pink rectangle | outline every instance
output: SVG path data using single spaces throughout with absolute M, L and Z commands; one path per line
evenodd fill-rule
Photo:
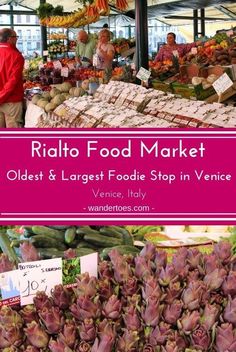
M 95 224 L 103 223 L 150 223 L 163 222 L 167 223 L 188 222 L 225 222 L 233 224 L 236 220 L 235 198 L 236 194 L 236 165 L 235 161 L 236 139 L 236 131 L 230 130 L 189 129 L 185 130 L 174 129 L 162 130 L 85 129 L 73 130 L 37 130 L 0 130 L 0 144 L 2 152 L 0 156 L 0 194 L 1 198 L 0 217 L 2 223 L 58 223 L 75 222 Z

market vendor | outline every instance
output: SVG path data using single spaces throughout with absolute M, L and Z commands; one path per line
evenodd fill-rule
M 112 63 L 114 58 L 115 52 L 114 46 L 110 43 L 110 31 L 107 29 L 102 29 L 99 33 L 98 42 L 96 52 L 98 58 L 97 67 L 99 69 L 111 69 L 112 67 Z
M 201 41 L 197 41 L 193 43 L 187 44 L 177 44 L 176 41 L 176 34 L 172 32 L 171 32 L 167 34 L 167 44 L 161 47 L 158 53 L 155 58 L 155 62 L 168 60 L 172 60 L 173 56 L 183 57 L 186 54 L 193 48 L 196 47 L 202 43 Z
M 18 38 L 15 31 L 9 28 L 4 28 L 0 30 L 0 128 L 14 128 L 23 127 L 23 121 L 22 117 L 23 107 L 23 99 L 24 95 L 23 84 L 23 77 L 24 59 L 22 55 L 16 47 L 17 38 Z
M 87 66 L 92 65 L 92 62 L 93 56 L 95 52 L 96 44 L 95 40 L 91 37 L 90 37 L 86 31 L 82 30 L 80 30 L 77 37 L 78 43 L 76 47 L 76 60 L 79 65 L 83 66 Z

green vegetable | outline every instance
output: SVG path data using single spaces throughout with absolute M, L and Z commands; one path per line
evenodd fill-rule
M 84 240 L 96 246 L 103 247 L 110 247 L 117 246 L 122 244 L 122 239 L 107 237 L 109 236 L 98 234 L 87 234 L 84 236 Z
M 41 235 L 34 235 L 31 240 L 32 244 L 36 247 L 47 248 L 55 248 L 63 251 L 67 249 L 67 247 L 60 241 L 49 236 Z
M 118 250 L 119 253 L 123 255 L 130 255 L 128 254 L 134 255 L 138 254 L 140 251 L 135 246 L 125 245 L 119 245 L 121 246 L 117 246 L 106 248 L 104 248 L 100 254 L 100 257 L 103 259 L 108 259 L 109 257 L 108 255 L 111 250 L 114 249 Z
M 50 228 L 45 226 L 32 226 L 32 231 L 37 235 L 47 236 L 54 239 L 59 240 L 63 240 L 64 242 L 64 232 L 59 230 Z
M 0 233 L 0 247 L 3 253 L 6 253 L 10 261 L 15 262 L 13 263 L 18 263 L 19 261 L 13 248 L 11 247 L 9 238 L 8 237 L 6 233 Z
M 76 236 L 76 227 L 71 227 L 67 229 L 65 233 L 65 243 L 69 244 L 73 242 Z

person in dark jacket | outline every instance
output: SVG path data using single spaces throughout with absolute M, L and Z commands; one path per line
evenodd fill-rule
M 24 59 L 22 55 L 16 47 L 17 37 L 16 32 L 11 29 L 5 28 L 0 30 L 0 128 L 14 128 L 23 127 L 22 113 L 23 109 L 23 98 L 24 94 L 23 85 L 23 77 Z

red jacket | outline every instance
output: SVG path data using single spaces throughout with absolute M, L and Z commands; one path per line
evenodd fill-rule
M 18 102 L 23 101 L 24 90 L 23 89 L 23 77 L 24 59 L 21 53 L 15 47 L 8 43 L 0 43 L 0 104 L 12 102 Z

